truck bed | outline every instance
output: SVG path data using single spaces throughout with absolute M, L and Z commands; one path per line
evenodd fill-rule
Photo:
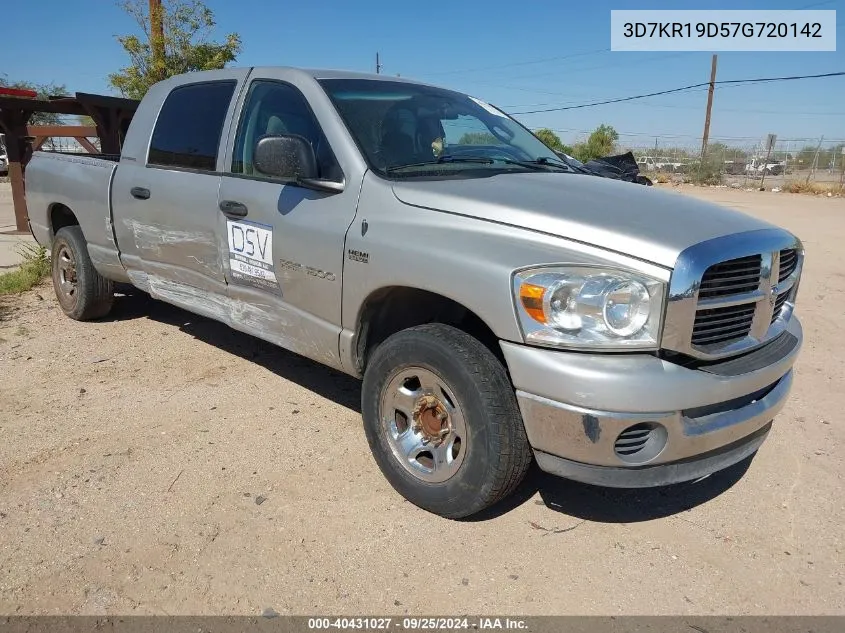
M 27 202 L 31 229 L 34 237 L 42 245 L 50 249 L 53 237 L 50 218 L 52 213 L 62 213 L 62 207 L 66 207 L 77 219 L 88 244 L 89 253 L 96 268 L 102 273 L 115 274 L 120 278 L 125 274 L 120 263 L 113 230 L 110 194 L 113 176 L 118 164 L 119 155 L 67 153 L 36 151 L 26 168 Z

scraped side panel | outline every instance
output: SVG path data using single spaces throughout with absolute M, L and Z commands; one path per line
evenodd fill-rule
M 221 293 L 208 291 L 153 273 L 134 270 L 129 273 L 133 285 L 147 292 L 153 297 L 205 317 L 225 323 L 231 327 L 336 369 L 342 369 L 337 351 L 337 336 L 336 327 L 302 312 L 279 300 L 275 300 L 259 293 L 249 301 L 231 298 Z

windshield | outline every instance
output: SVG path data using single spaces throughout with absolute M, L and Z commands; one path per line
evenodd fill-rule
M 372 169 L 391 178 L 430 176 L 450 176 L 509 171 L 544 170 L 570 170 L 563 160 L 520 124 L 496 108 L 480 100 L 457 92 L 406 82 L 359 79 L 327 79 L 319 81 L 333 102 Z

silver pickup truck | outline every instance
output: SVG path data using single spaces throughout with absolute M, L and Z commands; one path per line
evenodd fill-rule
M 793 311 L 804 254 L 796 236 L 754 218 L 676 194 L 581 173 L 501 110 L 475 97 L 398 78 L 274 67 L 223 70 L 174 77 L 152 87 L 134 115 L 120 156 L 71 156 L 36 152 L 26 172 L 32 234 L 52 251 L 54 285 L 61 309 L 74 320 L 104 317 L 113 305 L 113 282 L 128 282 L 153 296 L 362 379 L 362 411 L 368 445 L 386 478 L 407 500 L 445 517 L 460 518 L 476 513 L 514 491 L 533 460 L 546 472 L 602 486 L 645 487 L 698 479 L 753 455 L 767 435 L 789 392 L 803 331 Z

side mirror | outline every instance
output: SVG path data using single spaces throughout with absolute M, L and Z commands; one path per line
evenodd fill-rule
M 255 168 L 265 175 L 296 180 L 305 179 L 315 179 L 318 173 L 316 159 L 313 148 L 303 137 L 294 135 L 284 135 L 282 136 L 265 136 L 258 141 L 255 148 L 254 157 Z

